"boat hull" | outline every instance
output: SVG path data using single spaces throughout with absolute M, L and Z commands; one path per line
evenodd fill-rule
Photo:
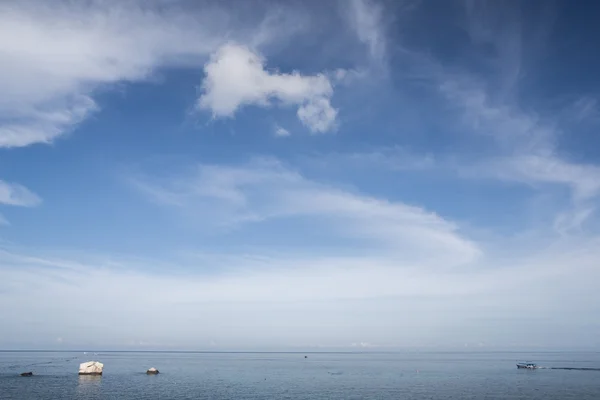
M 537 366 L 532 364 L 517 364 L 517 368 L 520 369 L 537 369 Z

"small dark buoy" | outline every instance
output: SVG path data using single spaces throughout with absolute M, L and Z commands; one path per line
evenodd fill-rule
M 28 377 L 33 376 L 33 372 L 24 372 L 19 375 L 23 377 Z
M 159 371 L 155 368 L 153 367 L 149 369 L 146 372 L 146 374 L 150 375 L 154 375 L 159 374 Z

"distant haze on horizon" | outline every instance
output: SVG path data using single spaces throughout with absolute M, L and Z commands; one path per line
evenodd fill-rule
M 472 1 L 356 0 L 323 2 L 279 1 L 98 0 L 93 2 L 10 0 L 0 3 L 0 273 L 0 349 L 101 350 L 179 350 L 328 349 L 374 351 L 385 349 L 598 349 L 600 345 L 600 107 L 600 61 L 597 44 L 600 3 L 556 1 Z

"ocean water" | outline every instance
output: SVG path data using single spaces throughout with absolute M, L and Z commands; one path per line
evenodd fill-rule
M 600 399 L 600 370 L 565 370 L 557 369 L 517 370 L 515 361 L 530 360 L 543 367 L 567 368 L 600 368 L 600 353 L 545 352 L 541 353 L 473 352 L 339 353 L 178 353 L 156 352 L 101 352 L 96 355 L 79 352 L 0 352 L 0 399 L 258 399 L 526 399 L 531 400 Z M 79 362 L 98 360 L 105 364 L 103 377 L 81 377 L 77 375 Z M 159 368 L 160 375 L 149 376 L 144 373 L 150 367 Z M 34 371 L 34 377 L 19 377 L 23 371 Z

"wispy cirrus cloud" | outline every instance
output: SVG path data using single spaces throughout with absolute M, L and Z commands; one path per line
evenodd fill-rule
M 462 122 L 472 131 L 489 137 L 501 146 L 500 156 L 479 161 L 475 167 L 460 168 L 466 176 L 484 176 L 526 184 L 536 188 L 544 188 L 550 185 L 564 185 L 572 192 L 572 203 L 567 210 L 557 210 L 554 226 L 560 233 L 566 233 L 573 228 L 579 228 L 585 220 L 594 215 L 595 204 L 600 191 L 600 167 L 594 164 L 584 164 L 571 161 L 563 157 L 555 144 L 563 133 L 557 122 L 545 116 L 547 109 L 542 113 L 526 112 L 513 102 L 500 102 L 495 104 L 482 85 L 462 87 L 454 81 L 448 81 L 441 85 L 440 90 L 452 103 L 452 107 L 458 106 L 462 111 Z
M 363 43 L 368 48 L 368 52 L 372 60 L 378 63 L 383 63 L 386 57 L 387 45 L 387 37 L 385 33 L 385 24 L 383 20 L 384 7 L 378 2 L 374 0 L 352 0 L 343 3 L 350 26 L 354 31 L 359 41 Z
M 525 72 L 527 50 L 538 43 L 529 43 L 527 38 L 523 20 L 522 10 L 519 5 L 489 1 L 474 1 L 468 0 L 464 2 L 465 29 L 469 36 L 470 42 L 470 54 L 474 54 L 478 62 L 482 65 L 486 75 L 493 78 L 486 81 L 487 87 L 494 91 L 496 98 L 508 101 L 514 101 L 514 92 L 517 88 Z M 538 29 L 544 29 L 541 25 Z
M 289 220 L 293 223 L 293 218 L 303 218 L 334 237 L 360 240 L 367 247 L 382 248 L 398 257 L 408 260 L 443 260 L 446 266 L 469 263 L 481 255 L 481 249 L 472 241 L 460 235 L 457 225 L 423 208 L 376 198 L 333 187 L 307 179 L 297 172 L 272 159 L 258 159 L 248 164 L 239 166 L 199 165 L 193 173 L 168 179 L 137 178 L 133 180 L 134 185 L 157 202 L 189 212 L 200 213 L 204 224 L 210 223 L 227 226 L 250 223 L 257 224 L 272 220 Z
M 539 189 L 550 186 L 565 186 L 571 191 L 572 203 L 566 210 L 557 211 L 553 224 L 554 229 L 561 234 L 567 234 L 573 231 L 578 231 L 587 220 L 594 216 L 598 197 L 600 193 L 600 165 L 573 163 L 552 155 L 525 155 L 509 157 L 488 161 L 479 165 L 476 169 L 475 175 L 493 177 L 508 181 L 524 183 Z
M 551 154 L 554 149 L 554 141 L 558 133 L 556 126 L 550 121 L 546 121 L 539 115 L 522 112 L 515 103 L 496 99 L 490 95 L 485 82 L 481 82 L 476 79 L 454 79 L 450 77 L 440 77 L 439 91 L 447 100 L 451 108 L 459 111 L 460 121 L 474 133 L 487 136 L 501 146 L 501 151 L 512 154 Z
M 553 184 L 562 185 L 569 187 L 576 202 L 581 202 L 592 199 L 600 194 L 600 167 L 592 164 L 571 163 L 558 157 L 538 155 L 523 155 L 496 159 L 488 161 L 486 166 L 482 165 L 477 173 L 490 174 L 501 179 L 515 181 L 533 185 Z
M 524 25 L 522 19 L 523 9 L 492 2 L 467 2 L 465 7 L 466 29 L 471 39 L 469 56 L 478 61 L 478 68 L 469 69 L 469 65 L 447 66 L 441 60 L 431 57 L 414 57 L 413 59 L 427 61 L 421 78 L 427 79 L 447 103 L 449 109 L 458 113 L 458 124 L 472 133 L 488 138 L 497 146 L 495 155 L 457 169 L 465 176 L 483 176 L 527 184 L 536 188 L 544 188 L 553 185 L 564 185 L 572 192 L 572 203 L 567 210 L 558 210 L 554 226 L 566 227 L 579 225 L 593 214 L 595 200 L 600 191 L 598 165 L 575 162 L 567 158 L 561 153 L 558 143 L 564 133 L 564 126 L 558 118 L 564 114 L 564 106 L 540 108 L 523 107 L 520 95 L 521 86 L 526 83 L 531 85 L 530 70 L 540 67 L 535 57 L 545 50 L 538 40 L 544 37 L 549 25 L 542 11 L 538 25 Z M 585 96 L 569 108 L 576 119 L 589 119 L 594 113 L 595 99 Z
M 31 207 L 39 205 L 42 201 L 40 197 L 25 187 L 19 184 L 7 182 L 0 180 L 0 204 L 15 206 Z
M 562 131 L 556 121 L 537 113 L 523 111 L 516 104 L 503 102 L 495 104 L 482 85 L 473 86 L 472 82 L 466 85 L 462 85 L 455 81 L 446 81 L 440 87 L 440 91 L 461 113 L 461 122 L 474 133 L 485 135 L 500 145 L 500 155 L 483 161 L 479 167 L 465 171 L 467 175 L 486 175 L 497 178 L 530 184 L 552 184 L 565 185 L 572 190 L 574 202 L 588 201 L 600 194 L 600 167 L 593 164 L 574 163 L 561 156 L 556 144 Z
M 385 166 L 389 169 L 439 169 L 463 177 L 497 179 L 526 185 L 546 193 L 553 187 L 565 187 L 570 193 L 570 205 L 557 199 L 554 226 L 563 233 L 570 227 L 579 227 L 594 214 L 598 193 L 598 166 L 591 161 L 576 161 L 561 150 L 559 143 L 565 134 L 569 134 L 573 127 L 569 122 L 594 121 L 596 99 L 588 94 L 582 94 L 577 101 L 565 105 L 564 96 L 551 102 L 539 101 L 535 106 L 525 100 L 522 91 L 530 91 L 538 84 L 535 70 L 542 67 L 540 57 L 547 48 L 543 42 L 553 22 L 551 5 L 543 5 L 533 20 L 524 20 L 526 11 L 520 5 L 482 1 L 477 2 L 464 2 L 459 12 L 462 36 L 460 44 L 455 43 L 459 61 L 437 51 L 435 45 L 426 50 L 412 46 L 411 37 L 399 38 L 401 49 L 394 53 L 402 67 L 402 83 L 408 90 L 420 92 L 422 97 L 406 100 L 434 108 L 441 105 L 438 118 L 444 121 L 444 129 L 465 138 L 464 134 L 475 136 L 478 145 L 486 143 L 485 150 L 480 153 L 467 148 L 467 153 L 441 154 L 435 151 L 418 154 L 403 154 L 392 147 L 367 153 L 340 155 L 348 163 L 353 157 L 356 164 Z M 360 10 L 370 2 L 358 2 Z M 430 37 L 435 44 L 437 38 Z
M 0 205 L 26 207 L 35 207 L 42 203 L 42 200 L 39 196 L 20 184 L 8 182 L 0 180 Z M 0 226 L 6 226 L 10 225 L 10 223 L 0 212 Z
M 83 121 L 92 113 L 98 109 L 98 107 L 93 99 L 87 96 L 76 96 L 76 98 L 65 101 L 61 100 L 59 104 L 40 105 L 37 109 L 28 111 L 22 110 L 17 113 L 17 116 L 13 116 L 0 126 L 0 146 L 5 148 L 24 147 L 36 143 L 43 143 L 48 144 L 53 142 L 53 140 L 75 128 L 75 126 Z

